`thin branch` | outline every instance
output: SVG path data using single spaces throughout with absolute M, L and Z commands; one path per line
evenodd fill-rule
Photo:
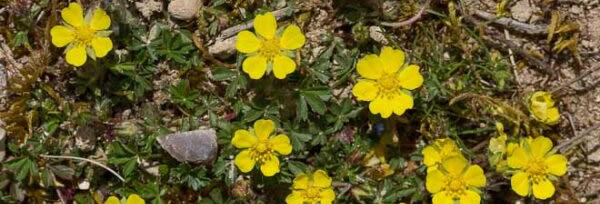
M 84 161 L 89 162 L 96 165 L 101 167 L 105 169 L 110 172 L 117 177 L 123 182 L 125 182 L 125 179 L 121 176 L 118 173 L 107 166 L 101 163 L 94 160 L 89 159 L 80 157 L 72 156 L 51 155 L 40 155 L 41 157 L 48 158 L 67 159 L 71 159 Z
M 545 74 L 552 76 L 554 75 L 549 66 L 544 61 L 537 58 L 530 54 L 529 53 L 529 52 L 517 45 L 513 42 L 499 37 L 493 39 L 495 39 L 505 45 L 505 46 L 500 45 L 496 43 L 491 44 L 497 47 L 502 48 L 508 47 L 506 48 L 509 49 L 515 52 L 523 58 L 525 58 L 527 62 L 539 71 Z M 488 40 L 488 41 L 493 42 L 493 41 Z
M 594 126 L 587 129 L 574 137 L 569 139 L 570 140 L 565 141 L 558 145 L 554 148 L 555 151 L 559 151 L 562 153 L 563 153 L 582 142 L 584 141 L 582 139 L 593 131 L 600 128 L 600 124 L 598 124 Z
M 566 83 L 561 85 L 558 87 L 555 88 L 550 92 L 554 93 L 576 82 L 597 71 L 600 70 L 600 65 L 599 65 L 595 67 L 591 69 L 590 69 L 586 72 L 571 80 Z
M 410 25 L 419 20 L 423 15 L 425 11 L 429 6 L 431 2 L 431 0 L 427 0 L 426 2 L 419 11 L 418 13 L 409 19 L 404 21 L 398 22 L 382 22 L 381 25 L 394 28 L 406 26 Z
M 545 28 L 547 27 L 540 26 L 524 23 L 514 20 L 510 18 L 502 17 L 496 17 L 496 15 L 479 10 L 475 10 L 474 13 L 477 16 L 488 21 L 490 21 L 496 24 L 501 25 L 505 27 L 514 29 L 514 30 L 528 34 L 535 35 L 547 35 L 549 31 Z

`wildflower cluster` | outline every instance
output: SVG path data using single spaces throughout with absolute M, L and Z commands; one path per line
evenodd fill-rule
M 108 144 L 106 160 L 92 164 L 104 168 L 125 182 L 135 181 L 131 190 L 128 187 L 114 191 L 127 197 L 87 194 L 76 199 L 105 204 L 146 204 L 145 198 L 153 203 L 164 203 L 160 196 L 182 198 L 176 202 L 188 203 L 183 196 L 188 189 L 164 189 L 182 183 L 194 191 L 192 200 L 197 203 L 207 195 L 218 204 L 256 199 L 253 190 L 260 189 L 263 193 L 284 184 L 276 193 L 285 193 L 266 202 L 291 204 L 329 204 L 344 201 L 346 193 L 362 203 L 365 197 L 381 202 L 396 202 L 407 198 L 391 194 L 407 185 L 416 191 L 422 189 L 422 176 L 433 204 L 480 204 L 488 180 L 479 160 L 471 161 L 472 151 L 464 149 L 471 141 L 462 141 L 459 136 L 463 130 L 437 121 L 437 117 L 419 118 L 424 115 L 458 114 L 451 109 L 443 112 L 433 108 L 440 105 L 429 102 L 443 95 L 456 95 L 464 86 L 461 81 L 451 84 L 433 77 L 453 75 L 455 69 L 443 74 L 431 72 L 431 67 L 421 71 L 421 66 L 435 64 L 417 57 L 409 58 L 393 41 L 392 46 L 370 46 L 376 53 L 362 53 L 371 30 L 361 24 L 348 28 L 359 36 L 355 41 L 360 48 L 348 49 L 339 35 L 327 36 L 322 69 L 314 68 L 316 56 L 307 57 L 307 39 L 315 39 L 303 30 L 303 19 L 310 18 L 310 11 L 282 26 L 271 11 L 257 14 L 251 22 L 253 30 L 236 31 L 229 36 L 239 54 L 227 59 L 213 57 L 198 37 L 209 37 L 221 30 L 228 16 L 208 26 L 211 32 L 205 35 L 202 33 L 181 32 L 176 38 L 171 33 L 171 21 L 154 24 L 157 28 L 138 27 L 118 20 L 132 15 L 127 6 L 119 7 L 99 3 L 86 11 L 80 3 L 53 1 L 52 5 L 62 5 L 60 20 L 52 13 L 53 21 L 48 22 L 52 45 L 64 52 L 49 59 L 64 57 L 70 67 L 90 66 L 90 69 L 77 69 L 77 86 L 60 84 L 70 91 L 74 87 L 77 97 L 63 97 L 46 83 L 46 78 L 33 94 L 15 94 L 24 97 L 36 97 L 45 99 L 32 102 L 25 98 L 17 103 L 29 109 L 40 109 L 41 114 L 26 111 L 25 117 L 10 121 L 11 124 L 25 124 L 23 128 L 12 128 L 27 135 L 23 140 L 33 140 L 35 128 L 43 129 L 43 137 L 55 139 L 55 131 L 61 131 L 60 136 L 73 133 L 71 125 L 76 125 L 76 145 L 72 142 L 61 146 L 76 146 L 85 137 L 88 117 L 97 120 L 102 129 L 90 135 L 95 135 L 91 146 Z M 551 126 L 560 123 L 559 108 L 549 92 L 536 91 L 516 108 L 486 96 L 479 98 L 479 101 L 489 101 L 494 119 L 472 120 L 484 124 L 502 118 L 510 123 L 496 122 L 487 147 L 489 168 L 510 179 L 512 191 L 520 196 L 544 200 L 553 197 L 556 191 L 555 182 L 567 173 L 567 158 L 553 149 L 553 141 L 541 135 Z M 192 131 L 206 115 L 213 129 L 210 142 L 215 148 L 210 157 L 214 165 L 195 165 L 183 162 L 153 160 L 156 156 L 174 155 L 168 151 L 156 152 L 161 147 L 154 142 L 169 131 Z M 12 174 L 17 174 L 19 185 L 10 184 L 11 191 L 23 187 L 25 178 L 44 177 L 46 186 L 62 187 L 62 179 L 70 182 L 82 172 L 95 172 L 91 170 L 71 170 L 72 164 L 55 168 L 52 163 L 35 161 L 35 156 L 57 151 L 49 147 L 33 154 L 11 145 L 9 155 L 12 160 L 4 163 L 4 145 L 0 161 L 15 169 L 8 174 L 0 168 L 0 181 Z M 391 152 L 404 132 L 414 138 L 440 138 L 426 134 L 428 127 L 451 130 L 446 134 L 453 137 L 434 140 L 420 150 L 421 142 L 410 143 L 414 152 L 418 148 L 423 157 L 421 166 L 420 155 L 398 156 L 402 151 Z M 143 121 L 101 122 L 113 114 L 128 118 L 131 111 L 151 103 L 142 97 L 150 95 L 158 103 L 144 107 Z M 220 14 L 224 0 L 197 11 L 197 16 Z M 140 39 L 121 39 L 146 30 L 159 29 L 157 36 L 143 36 Z M 185 115 L 185 120 L 159 117 L 165 107 L 177 107 L 167 115 Z M 347 127 L 343 143 L 328 137 Z M 78 101 L 74 106 L 65 100 L 89 99 L 102 102 L 92 105 Z M 401 125 L 421 121 L 421 127 L 403 131 Z M 246 8 L 235 12 L 237 16 L 253 16 L 256 13 Z M 81 147 L 74 153 L 106 154 Z M 480 81 L 503 77 L 474 74 Z M 368 118 L 368 122 L 354 127 L 356 117 Z M 450 14 L 448 24 L 458 25 L 461 20 Z M 176 60 L 178 67 L 172 74 L 168 63 Z M 73 123 L 64 118 L 76 117 L 86 122 Z M 107 59 L 113 48 L 120 59 Z M 482 135 L 494 127 L 484 127 L 476 133 Z M 224 192 L 238 201 L 226 200 L 221 197 Z M 465 94 L 445 105 L 476 94 Z M 107 99 L 101 94 L 109 93 L 119 99 Z M 119 83 L 98 84 L 109 78 Z M 107 135 L 97 142 L 95 133 Z M 338 200 L 336 201 L 336 188 L 343 185 L 344 189 L 338 192 Z M 219 185 L 223 182 L 231 191 L 224 191 Z M 113 133 L 131 138 L 113 138 Z M 197 194 L 202 187 L 212 191 Z M 168 77 L 154 75 L 156 73 L 168 73 Z M 158 90 L 159 94 L 148 94 L 149 90 Z M 340 165 L 330 165 L 330 162 L 340 160 Z M 165 65 L 156 58 L 167 58 Z M 273 91 L 272 88 L 280 86 L 283 91 Z M 372 183 L 384 181 L 380 188 Z M 0 202 L 4 201 L 3 191 L 0 191 Z M 207 19 L 197 19 L 198 26 Z M 208 64 L 227 65 L 214 68 Z M 117 114 L 110 111 L 128 109 Z M 120 168 L 112 172 L 111 164 Z M 280 80 L 255 81 L 264 78 Z M 454 10 L 454 4 L 449 4 L 449 11 Z M 398 182 L 407 175 L 415 176 Z M 293 9 L 305 5 L 289 5 Z M 0 182 L 0 190 L 8 185 Z M 134 134 L 144 138 L 134 140 Z M 429 198 L 419 193 L 419 199 Z M 204 83 L 213 80 L 223 83 Z M 84 71 L 93 72 L 91 78 Z M 231 82 L 227 88 L 219 86 Z M 309 110 L 320 115 L 309 115 Z M 218 95 L 226 91 L 225 98 Z M 526 128 L 525 134 L 517 131 Z M 159 101 L 164 97 L 172 100 Z M 212 181 L 213 177 L 224 180 Z
M 424 162 L 427 166 L 426 187 L 429 192 L 433 194 L 432 202 L 435 204 L 441 204 L 454 203 L 457 201 L 461 204 L 480 203 L 481 198 L 479 188 L 486 186 L 486 178 L 483 169 L 477 165 L 471 165 L 464 157 L 454 141 L 450 139 L 437 139 L 433 144 L 428 146 L 423 149 Z

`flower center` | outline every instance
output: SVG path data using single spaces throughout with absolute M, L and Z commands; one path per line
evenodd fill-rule
M 385 97 L 391 97 L 396 95 L 400 91 L 401 91 L 398 80 L 397 79 L 395 74 L 387 74 L 378 79 L 377 81 L 377 85 L 379 89 L 381 94 Z
M 281 50 L 279 42 L 279 39 L 275 38 L 271 39 L 265 39 L 262 43 L 261 49 L 259 51 L 261 55 L 265 57 L 269 60 L 271 60 L 276 56 L 280 54 Z
M 321 191 L 323 189 L 316 187 L 310 186 L 305 190 L 304 190 L 302 195 L 307 202 L 312 203 L 317 203 L 320 201 L 321 195 L 320 197 Z
M 95 37 L 95 33 L 90 27 L 86 25 L 82 25 L 82 26 L 77 27 L 76 26 L 74 36 L 75 34 L 75 41 L 77 45 L 89 45 L 94 37 Z
M 465 182 L 463 182 L 461 177 L 459 176 L 452 175 L 448 175 L 448 180 L 446 180 L 445 185 L 446 183 L 445 191 L 449 197 L 451 197 L 454 199 L 458 199 L 463 195 L 466 193 L 467 186 Z
M 529 161 L 527 166 L 526 168 L 526 172 L 530 175 L 530 179 L 531 179 L 533 183 L 538 183 L 542 181 L 546 176 L 546 173 L 548 168 L 543 159 L 544 158 L 534 158 Z
M 261 163 L 265 163 L 271 159 L 271 156 L 274 152 L 271 147 L 267 140 L 260 140 L 255 146 L 251 148 L 250 155 L 252 159 Z
M 462 182 L 455 180 L 453 181 L 451 181 L 449 186 L 451 190 L 456 191 L 462 189 L 463 185 Z

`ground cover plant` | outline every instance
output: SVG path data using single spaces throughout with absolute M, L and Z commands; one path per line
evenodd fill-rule
M 600 30 L 592 25 L 600 23 L 600 5 L 597 1 L 543 0 L 449 0 L 74 0 L 0 0 L 0 203 L 79 203 L 128 204 L 195 203 L 204 204 L 249 203 L 327 204 L 332 203 L 422 203 L 445 204 L 508 203 L 599 203 L 600 121 L 600 54 Z

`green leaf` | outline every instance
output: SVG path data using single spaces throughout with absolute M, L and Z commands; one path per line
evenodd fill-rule
M 304 92 L 301 94 L 303 94 L 306 100 L 306 101 L 313 111 L 319 114 L 323 115 L 326 111 L 327 110 L 326 105 L 321 99 L 319 96 L 309 92 Z
M 212 72 L 212 76 L 213 80 L 218 81 L 228 80 L 237 75 L 237 72 L 233 71 L 229 69 L 223 68 L 217 68 Z

